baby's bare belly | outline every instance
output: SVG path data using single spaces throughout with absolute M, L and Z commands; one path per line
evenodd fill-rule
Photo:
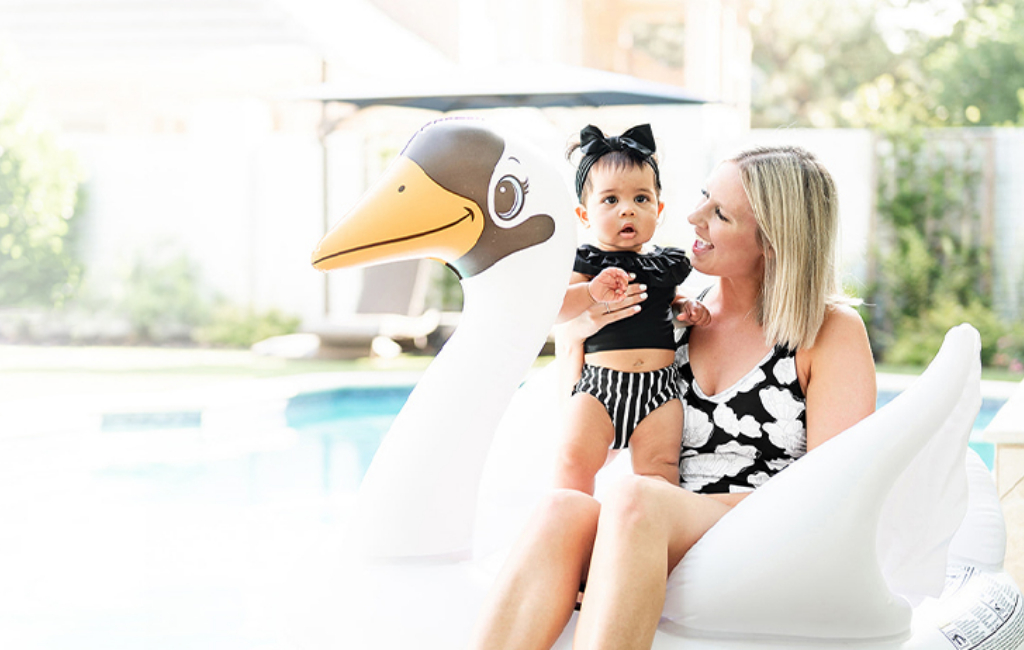
M 673 363 L 675 356 L 674 350 L 658 349 L 628 349 L 624 350 L 610 350 L 585 354 L 585 362 L 591 365 L 602 367 L 623 372 L 648 372 L 667 367 Z

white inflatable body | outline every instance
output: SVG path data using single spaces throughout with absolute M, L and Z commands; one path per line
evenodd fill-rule
M 979 404 L 979 340 L 972 327 L 952 329 L 936 359 L 911 388 L 867 419 L 794 463 L 731 511 L 690 552 L 670 576 L 665 607 L 653 648 L 707 650 L 775 647 L 1012 650 L 1024 648 L 1024 607 L 1020 590 L 1001 569 L 1006 536 L 991 476 L 966 444 Z M 542 343 L 563 295 L 574 245 L 572 213 L 559 178 L 526 148 L 506 138 L 500 161 L 487 163 L 488 191 L 495 197 L 509 156 L 530 173 L 528 206 L 535 214 L 554 216 L 555 232 L 542 241 L 511 252 L 464 277 L 465 309 L 460 327 L 422 379 L 376 455 L 359 496 L 358 516 L 340 563 L 320 594 L 315 636 L 347 649 L 464 648 L 482 599 L 531 510 L 547 490 L 560 425 L 553 367 L 515 390 Z M 598 495 L 627 464 L 622 457 L 599 476 Z M 575 616 L 554 647 L 570 648 Z M 460 166 L 474 162 L 460 143 Z M 458 138 L 461 124 L 440 138 Z M 317 260 L 334 255 L 324 247 Z

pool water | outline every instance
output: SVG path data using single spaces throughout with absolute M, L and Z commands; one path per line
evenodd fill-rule
M 0 625 L 0 647 L 26 649 L 263 650 L 292 649 L 304 603 L 337 560 L 356 489 L 380 440 L 411 391 L 410 387 L 341 390 L 301 395 L 290 400 L 281 422 L 263 429 L 213 433 L 181 426 L 130 431 L 112 423 L 106 430 L 6 438 L 0 441 Z M 979 431 L 991 419 L 1000 403 L 986 400 L 976 426 Z M 991 445 L 971 442 L 990 465 Z

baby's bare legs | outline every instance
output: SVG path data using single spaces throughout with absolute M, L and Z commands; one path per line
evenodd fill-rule
M 595 485 L 595 475 L 605 464 L 609 455 L 609 447 L 614 440 L 614 428 L 607 411 L 603 404 L 593 396 L 585 393 L 577 393 L 570 398 L 566 410 L 566 430 L 556 461 L 554 487 L 576 490 L 592 496 Z
M 680 399 L 673 399 L 654 410 L 638 424 L 630 439 L 630 448 L 634 473 L 647 476 L 660 476 L 673 485 L 679 485 L 679 459 L 684 418 L 682 405 Z

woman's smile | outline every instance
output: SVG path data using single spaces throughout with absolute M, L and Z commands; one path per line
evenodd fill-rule
M 714 245 L 697 235 L 692 248 L 692 251 L 696 256 L 714 249 Z

